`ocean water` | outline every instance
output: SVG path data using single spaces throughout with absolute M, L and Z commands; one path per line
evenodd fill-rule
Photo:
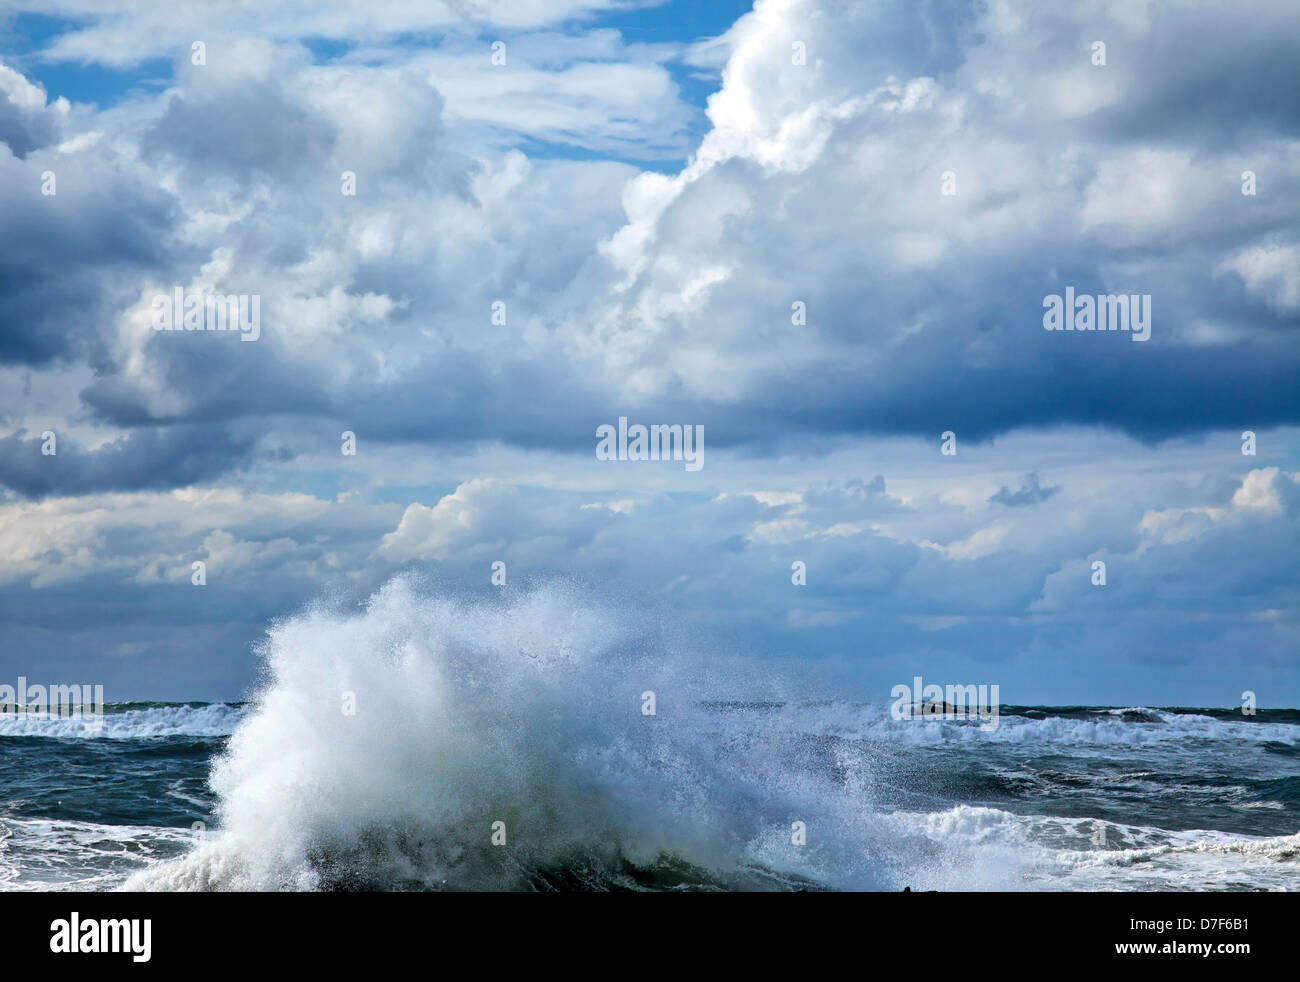
M 599 607 L 571 590 L 550 587 L 489 604 L 439 598 L 400 578 L 359 608 L 322 605 L 274 625 L 263 647 L 267 675 L 250 703 L 111 704 L 98 734 L 78 720 L 0 717 L 0 890 L 283 890 L 793 890 L 1286 890 L 1300 888 L 1300 711 L 1108 707 L 1002 707 L 996 730 L 961 720 L 893 720 L 887 703 L 800 698 L 728 699 L 727 690 L 753 689 L 753 678 L 708 671 L 631 617 Z M 655 693 L 655 713 L 644 714 L 645 692 Z

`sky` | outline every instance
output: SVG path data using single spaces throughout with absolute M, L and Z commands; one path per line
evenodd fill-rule
M 102 683 L 108 699 L 241 699 L 258 677 L 257 643 L 273 622 L 322 601 L 357 605 L 398 574 L 480 604 L 554 584 L 666 630 L 679 658 L 736 666 L 735 679 L 807 678 L 807 692 L 878 703 L 899 683 L 998 684 L 1004 704 L 1196 706 L 1300 706 L 1300 60 L 1300 7 L 1263 0 L 1225 2 L 869 0 L 638 3 L 632 0 L 151 4 L 135 0 L 0 0 L 0 682 Z M 1044 330 L 1045 303 L 1066 293 L 1147 297 L 1150 334 Z M 597 429 L 620 421 L 703 428 L 703 462 L 599 459 Z M 257 297 L 258 333 L 156 330 L 156 297 Z

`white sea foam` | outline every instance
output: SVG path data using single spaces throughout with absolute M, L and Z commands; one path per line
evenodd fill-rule
M 932 860 L 917 864 L 914 888 L 945 890 L 1199 890 L 1254 889 L 1292 890 L 1300 888 L 1300 834 L 1274 837 L 1236 835 L 1210 830 L 1173 831 L 1080 818 L 1013 814 L 999 809 L 961 805 L 937 813 L 895 812 L 888 817 L 899 839 L 925 840 L 937 847 Z
M 109 825 L 91 822 L 49 819 L 21 819 L 0 817 L 0 891 L 108 890 L 120 884 L 128 873 L 164 858 L 177 856 L 200 837 L 191 829 L 127 825 Z

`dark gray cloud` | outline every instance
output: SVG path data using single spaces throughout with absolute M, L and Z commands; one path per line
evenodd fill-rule
M 1025 482 L 1017 491 L 1012 492 L 1004 484 L 997 493 L 988 498 L 989 503 L 997 503 L 1012 507 L 1030 507 L 1048 499 L 1060 491 L 1059 486 L 1041 487 L 1037 473 L 1031 473 L 1026 477 Z
M 15 157 L 24 158 L 35 149 L 46 146 L 56 138 L 57 124 L 51 113 L 43 107 L 39 109 L 30 109 L 18 103 L 13 95 L 0 89 L 0 143 L 4 144 Z M 0 62 L 0 71 L 5 69 Z
M 147 186 L 112 162 L 100 168 L 77 156 L 37 161 L 37 154 L 25 164 L 0 156 L 0 213 L 4 213 L 4 248 L 0 252 L 0 363 L 41 364 L 60 358 L 76 358 L 103 365 L 104 337 L 112 332 L 116 314 L 136 298 L 139 280 L 166 269 L 176 260 L 172 227 L 178 216 L 175 200 L 157 188 Z M 48 169 L 54 173 L 56 194 L 43 196 L 41 174 Z
M 71 437 L 54 431 L 53 454 L 42 454 L 42 447 L 48 442 L 39 435 L 28 436 L 24 429 L 0 439 L 0 485 L 27 497 L 39 498 L 49 495 L 81 495 L 101 492 L 181 487 L 217 478 L 252 460 L 255 443 L 254 436 L 223 428 L 186 425 L 166 428 L 136 428 L 127 435 L 91 451 Z

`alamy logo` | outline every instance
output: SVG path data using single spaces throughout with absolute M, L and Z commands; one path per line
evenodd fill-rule
M 81 919 L 78 911 L 72 911 L 68 919 L 57 919 L 51 922 L 50 951 L 56 953 L 130 953 L 134 962 L 141 963 L 151 961 L 151 919 Z
M 1066 287 L 1064 298 L 1058 294 L 1049 294 L 1043 298 L 1044 315 L 1042 320 L 1045 331 L 1130 331 L 1132 341 L 1147 341 L 1150 336 L 1152 311 L 1151 295 L 1083 295 L 1076 297 L 1074 287 Z
M 602 424 L 595 429 L 597 438 L 596 459 L 601 460 L 665 460 L 684 461 L 686 471 L 699 471 L 703 465 L 703 425 L 627 425 L 627 417 L 619 416 L 617 431 L 612 424 Z
M 945 687 L 935 684 L 924 685 L 921 676 L 914 676 L 911 687 L 901 684 L 894 686 L 890 693 L 894 701 L 890 709 L 891 717 L 896 720 L 959 720 L 978 719 L 982 721 L 981 730 L 990 731 L 998 729 L 1000 685 L 949 685 Z
M 260 336 L 261 295 L 186 294 L 182 287 L 176 287 L 171 295 L 156 294 L 152 303 L 152 326 L 155 331 L 203 331 L 238 332 L 242 341 L 256 341 Z
M 0 685 L 0 721 L 7 719 L 21 719 L 31 716 L 43 718 L 51 716 L 64 719 L 80 719 L 89 721 L 92 733 L 102 727 L 104 708 L 103 685 L 28 685 L 26 677 L 20 676 L 17 686 Z

